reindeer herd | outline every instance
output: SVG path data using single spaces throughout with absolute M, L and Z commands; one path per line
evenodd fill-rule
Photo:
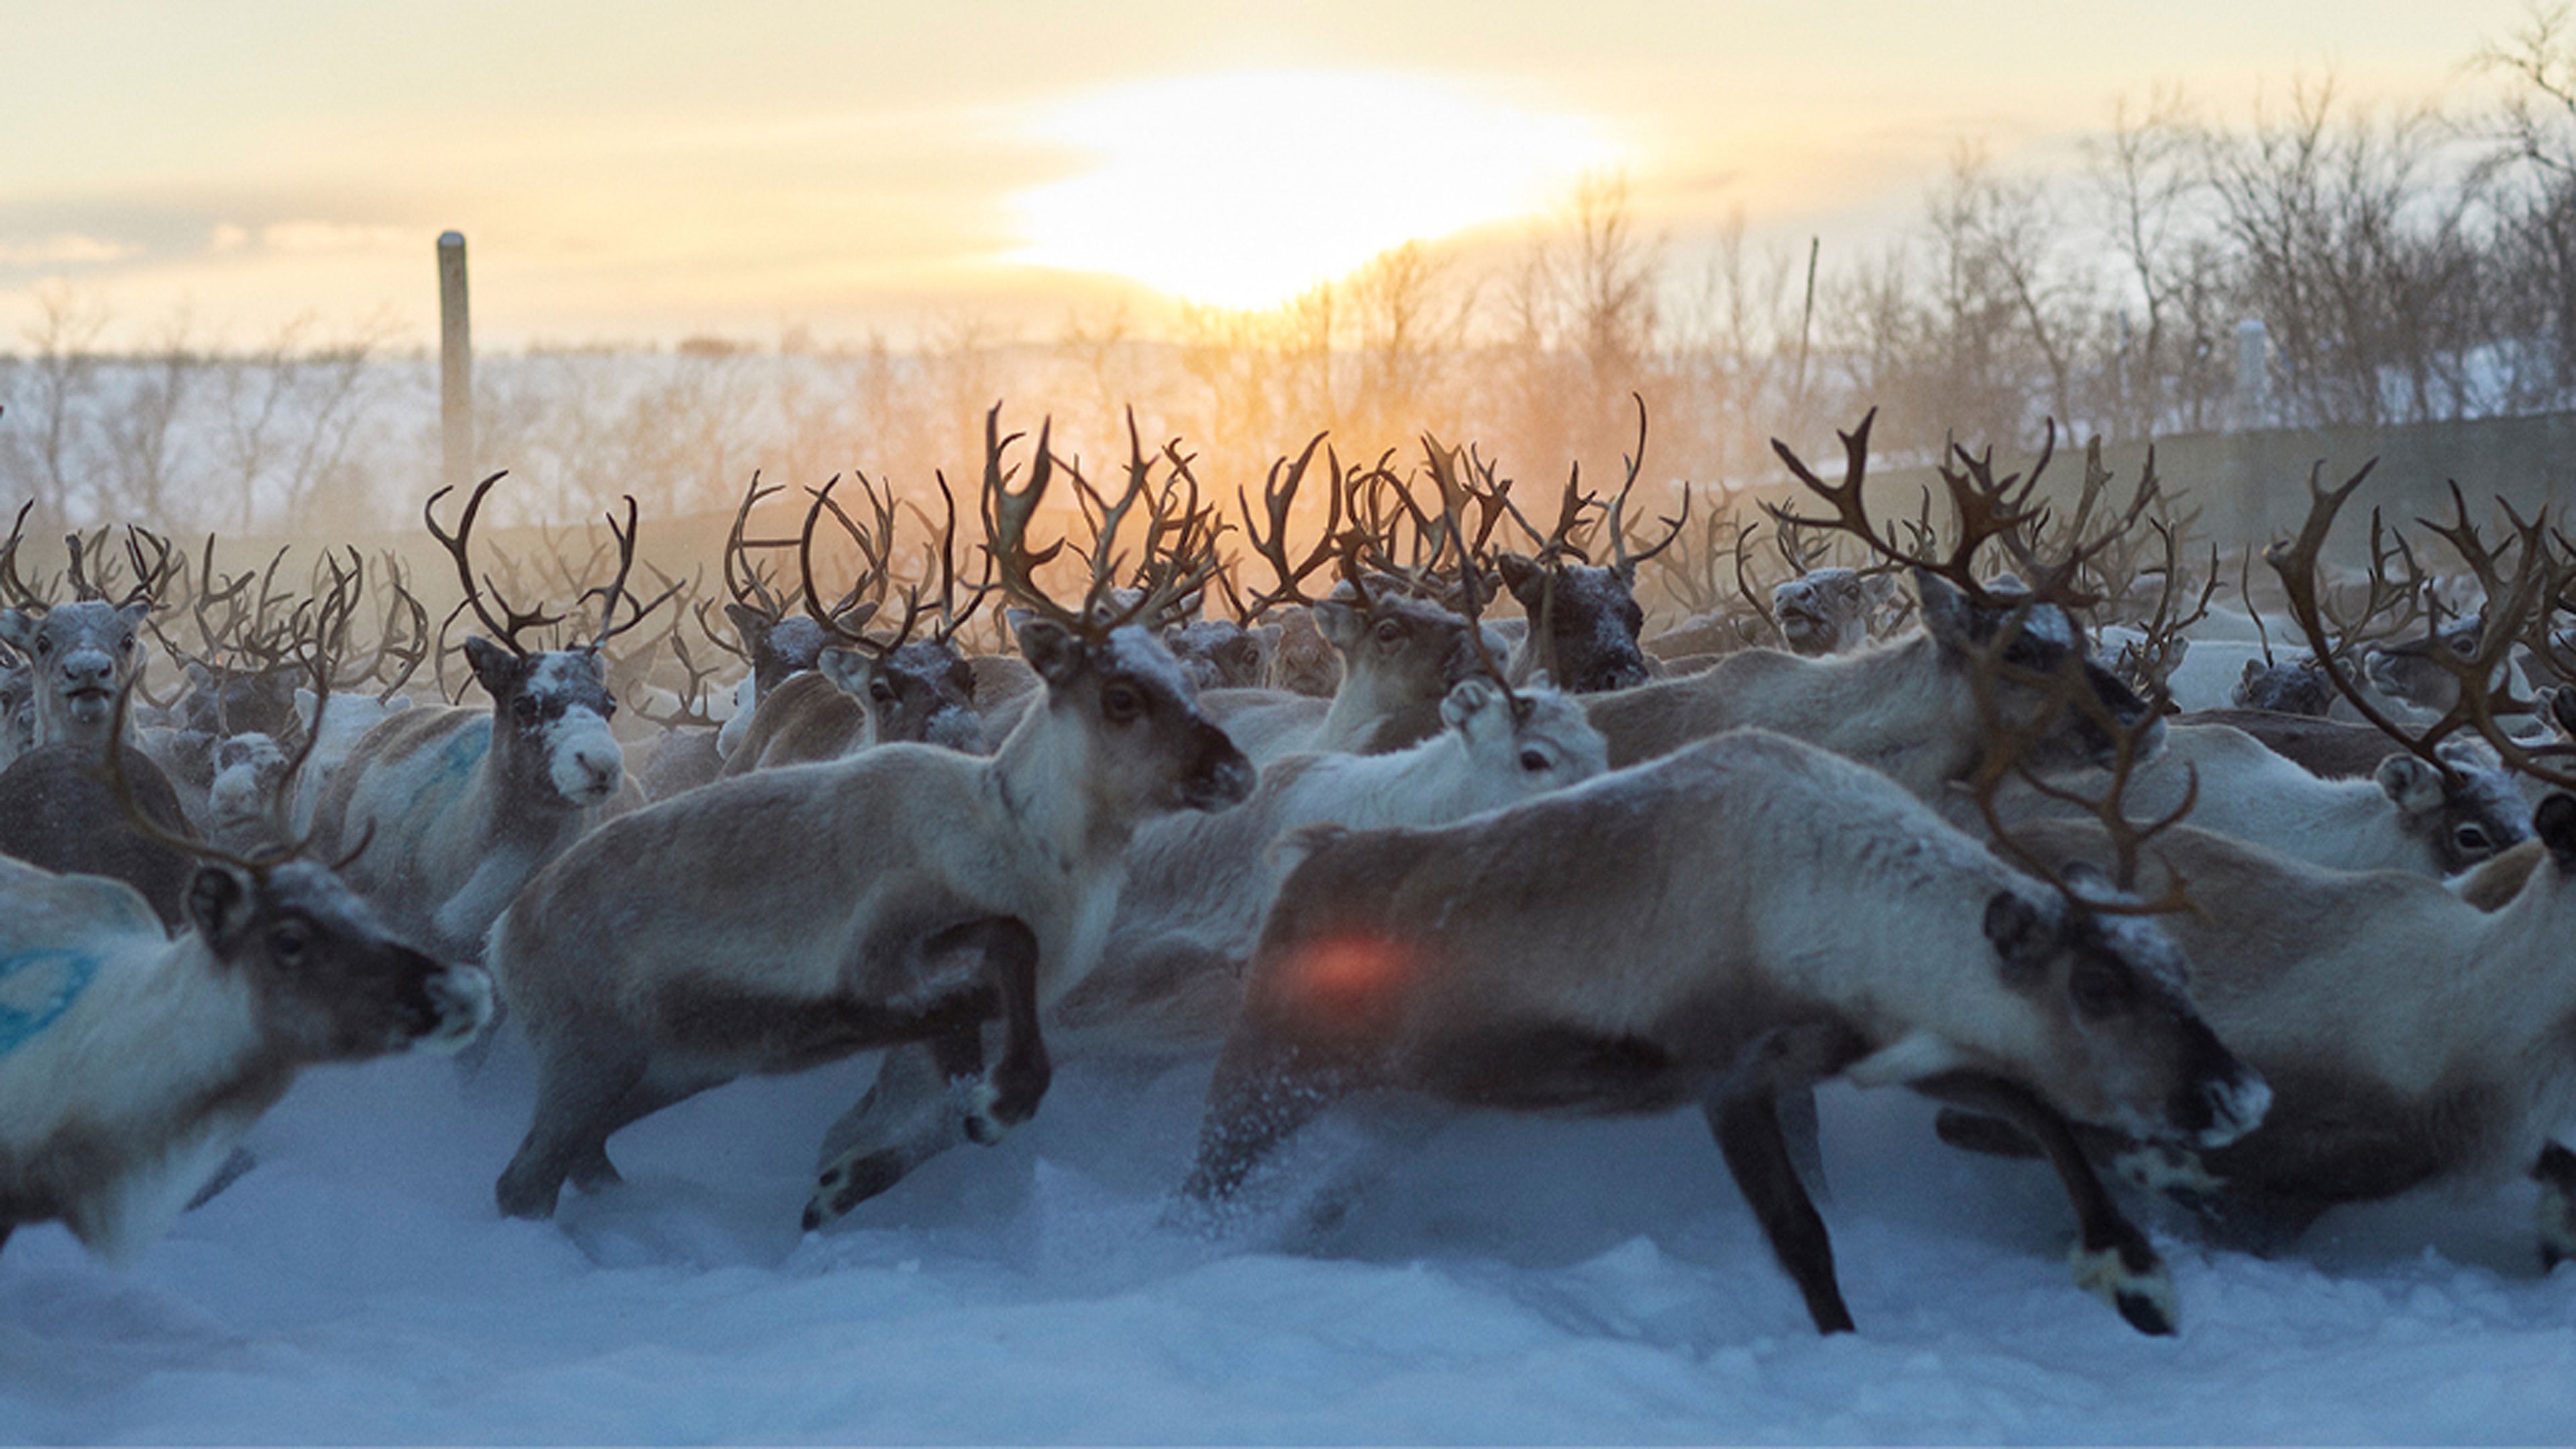
M 1039 1110 L 1060 1056 L 1214 1059 L 1197 1154 L 1170 1217 L 1203 1224 L 1278 1187 L 1280 1146 L 1349 1095 L 1394 1090 L 1489 1110 L 1641 1114 L 1695 1104 L 1819 1331 L 1851 1329 L 1813 1187 L 1818 1084 L 1905 1085 L 1936 1099 L 1949 1148 L 2048 1162 L 2076 1213 L 2075 1277 L 2144 1332 L 2174 1331 L 2173 1286 L 2113 1188 L 2161 1200 L 2220 1241 L 2275 1252 L 2334 1204 L 2534 1177 L 2544 1266 L 2575 1254 L 2576 996 L 2576 633 L 2576 545 L 2509 508 L 2491 545 L 2467 506 L 2411 535 L 2374 515 L 2357 566 L 2326 562 L 2349 484 L 2317 488 L 2301 533 L 2229 573 L 2149 467 L 2123 497 L 2092 450 L 2072 490 L 1955 449 L 1910 517 L 1868 493 L 1866 420 L 1835 484 L 1779 445 L 1803 501 L 1632 518 L 1645 432 L 1608 498 L 1569 478 L 1547 514 L 1477 453 L 1424 438 L 1418 464 L 1349 466 L 1319 437 L 1226 509 L 1176 443 L 1149 449 L 1130 420 L 1122 479 L 1096 482 L 1051 439 L 1005 433 L 993 410 L 964 550 L 957 489 L 938 481 L 939 516 L 867 480 L 745 491 L 715 569 L 640 587 L 634 504 L 598 540 L 506 553 L 475 534 L 501 476 L 422 510 L 453 587 L 352 547 L 229 573 L 140 525 L 67 537 L 58 575 L 34 563 L 21 511 L 0 570 L 0 1229 L 59 1220 L 102 1255 L 128 1256 L 251 1163 L 240 1140 L 304 1066 L 523 1036 L 538 1065 L 528 1131 L 494 1188 L 501 1212 L 531 1218 L 620 1181 L 609 1146 L 619 1129 L 728 1080 L 879 1052 L 874 1083 L 822 1136 L 805 1226 L 834 1222 L 959 1142 L 992 1143 Z M 1641 594 L 1680 616 L 1650 631 Z

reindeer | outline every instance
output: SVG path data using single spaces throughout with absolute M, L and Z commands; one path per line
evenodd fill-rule
M 202 862 L 184 891 L 185 931 L 172 940 L 132 888 L 109 879 L 55 874 L 0 859 L 0 1136 L 0 1244 L 18 1225 L 60 1220 L 93 1252 L 120 1264 L 150 1245 L 233 1155 L 241 1138 L 307 1065 L 361 1060 L 409 1049 L 454 1050 L 481 1030 L 491 1013 L 491 981 L 480 969 L 443 966 L 400 942 L 327 868 L 299 857 L 302 843 L 246 856 L 215 850 L 164 829 L 137 804 L 129 781 L 111 764 L 111 789 L 137 830 Z
M 2146 922 L 2054 893 L 2002 865 L 1883 775 L 1787 737 L 1745 729 L 1507 810 L 1436 830 L 1310 831 L 1262 931 L 1240 1019 L 1217 1068 L 1187 1198 L 1231 1198 L 1257 1164 L 1326 1105 L 1355 1091 L 1399 1087 L 1463 1105 L 1597 1113 L 1662 1111 L 1697 1101 L 1820 1332 L 1849 1331 L 1823 1224 L 1791 1169 L 1773 1100 L 1833 1076 L 1983 1101 L 2063 1137 L 2053 1112 L 2216 1146 L 2261 1120 L 2267 1092 L 2200 1021 L 2183 994 L 2181 960 Z M 2070 1151 L 2069 1187 L 2084 1220 L 2078 1274 L 2143 1331 L 2169 1332 L 2175 1320 L 2161 1264 Z
M 1005 1040 L 966 1117 L 969 1136 L 994 1141 L 1036 1109 L 1050 1076 L 1040 1016 L 1092 970 L 1116 899 L 1127 841 L 1140 822 L 1174 810 L 1223 810 L 1251 793 L 1253 767 L 1197 709 L 1189 683 L 1151 632 L 1093 609 L 1111 580 L 1098 565 L 1080 607 L 1062 607 L 1038 589 L 1026 528 L 1058 466 L 1042 428 L 1027 485 L 1012 489 L 996 407 L 986 420 L 985 524 L 1002 582 L 1036 614 L 1019 628 L 1021 650 L 1045 682 L 1046 698 L 991 758 L 896 743 L 847 759 L 723 780 L 614 821 L 550 865 L 492 928 L 489 951 L 505 999 L 525 1024 L 541 1066 L 538 1099 L 529 1133 L 495 1189 L 504 1213 L 547 1217 L 567 1177 L 587 1191 L 617 1180 L 604 1143 L 622 1125 L 742 1073 L 794 1070 L 860 1050 L 928 1040 L 952 1076 L 982 1071 L 982 1022 L 1000 1015 Z M 1066 467 L 1111 536 L 1150 487 L 1142 457 L 1115 503 Z M 1204 571 L 1164 576 L 1133 612 L 1139 618 L 1206 580 Z
M 2438 877 L 2456 876 L 2528 838 L 2528 806 L 2492 751 L 2474 741 L 2447 741 L 2430 761 L 2406 752 L 2388 753 L 2386 736 L 2378 736 L 2382 757 L 2369 780 L 2321 780 L 2242 731 L 2215 724 L 2173 726 L 2158 757 L 2139 765 L 2125 782 L 2124 810 L 2141 823 L 2186 811 L 2189 823 L 2323 867 L 2344 870 L 2393 870 Z M 1992 804 L 2005 823 L 2092 812 L 2090 779 L 2080 776 L 2008 783 Z M 1950 812 L 1954 821 L 1967 827 L 1974 806 Z
M 634 556 L 635 504 L 622 531 L 611 517 L 620 560 L 613 581 L 591 592 L 603 600 L 599 630 L 577 648 L 532 653 L 520 634 L 563 622 L 562 617 L 501 603 L 502 617 L 493 616 L 469 561 L 472 528 L 485 498 L 505 474 L 496 473 L 476 486 L 452 535 L 438 525 L 435 505 L 451 490 L 441 489 L 423 507 L 426 526 L 455 562 L 468 606 L 491 633 L 468 636 L 464 649 L 476 678 L 493 700 L 492 709 L 414 708 L 388 718 L 361 738 L 318 801 L 314 818 L 323 849 L 346 852 L 370 837 L 374 846 L 344 871 L 348 883 L 406 934 L 453 959 L 476 959 L 489 926 L 526 880 L 580 835 L 624 784 L 623 758 L 608 725 L 616 707 L 607 690 L 599 652 L 609 640 L 634 627 L 670 594 L 646 603 L 625 588 Z
M 2322 870 L 2241 841 L 2183 827 L 2158 840 L 2153 871 L 2185 881 L 2195 911 L 2174 917 L 2171 928 L 2194 964 L 2193 996 L 2219 1034 L 2272 1082 L 2279 1096 L 2261 1128 L 2221 1150 L 2186 1150 L 2097 1135 L 2089 1145 L 2139 1186 L 2163 1191 L 2223 1235 L 2261 1246 L 2290 1241 L 2328 1207 L 2438 1185 L 2471 1190 L 2529 1170 L 2543 1182 L 2541 1254 L 2545 1266 L 2576 1256 L 2576 1162 L 2549 1137 L 2576 1114 L 2576 975 L 2566 948 L 2576 922 L 2576 797 L 2554 791 L 2531 816 L 2536 839 L 2492 861 L 2455 890 L 2411 874 Z M 2023 842 L 2057 860 L 2099 860 L 2106 847 L 2087 823 L 2041 821 L 2022 831 Z M 2013 1151 L 2019 1144 L 1984 1125 L 1951 1117 L 1942 1134 L 1958 1145 Z
M 955 501 L 943 477 L 939 485 L 948 510 L 935 550 L 937 591 L 931 592 L 932 569 L 906 591 L 902 615 L 890 638 L 872 637 L 861 627 L 880 611 L 893 564 L 895 502 L 861 474 L 856 476 L 873 512 L 875 527 L 862 526 L 831 499 L 837 477 L 816 492 L 796 545 L 808 614 L 837 644 L 820 652 L 815 673 L 787 680 L 763 699 L 719 774 L 728 778 L 764 768 L 836 759 L 891 741 L 923 742 L 972 752 L 983 751 L 987 728 L 977 713 L 974 672 L 954 642 L 990 589 L 987 583 L 959 607 L 954 566 Z M 861 578 L 836 606 L 824 604 L 814 582 L 813 542 L 818 520 L 828 510 L 857 544 L 864 566 Z M 935 597 L 937 622 L 921 639 L 912 638 L 916 626 L 930 618 Z
M 1852 654 L 1866 647 L 1872 641 L 1871 621 L 1888 610 L 1897 596 L 1895 577 L 1883 572 L 1865 574 L 1849 567 L 1819 567 L 1772 588 L 1770 609 L 1784 644 L 1791 653 L 1807 657 Z
M 84 548 L 77 535 L 67 539 L 76 601 L 52 606 L 22 579 L 16 559 L 32 502 L 21 508 L 10 536 L 0 548 L 0 601 L 0 638 L 29 668 L 29 748 L 65 741 L 85 749 L 94 757 L 104 754 L 115 697 L 140 673 L 145 655 L 139 632 L 151 610 L 152 588 L 167 574 L 168 550 L 163 544 L 158 562 L 146 558 L 147 535 L 129 527 L 125 544 L 137 577 L 123 599 L 110 603 L 84 570 Z
M 1842 436 L 1849 460 L 1841 486 L 1826 485 L 1782 442 L 1773 446 L 1806 486 L 1832 504 L 1841 516 L 1830 524 L 1783 516 L 1788 523 L 1847 530 L 1881 555 L 1914 571 L 1922 631 L 1853 655 L 1811 659 L 1775 650 L 1751 650 L 1725 657 L 1700 674 L 1588 699 L 1587 710 L 1608 741 L 1613 768 L 1657 757 L 1696 739 L 1731 729 L 1755 726 L 1800 738 L 1881 770 L 1924 800 L 1938 802 L 1947 783 L 1963 778 L 1985 754 L 1988 720 L 1978 698 L 1972 663 L 1990 643 L 2002 639 L 2006 664 L 2022 675 L 2055 677 L 2061 660 L 2076 658 L 2103 715 L 2122 726 L 2145 717 L 2149 707 L 2113 674 L 2083 657 L 2082 636 L 2065 606 L 2001 584 L 1981 584 L 1969 567 L 1982 544 L 1998 539 L 2039 576 L 2068 576 L 2104 539 L 2081 542 L 2054 564 L 2039 560 L 2025 536 L 2041 513 L 2028 502 L 2046 458 L 2028 478 L 1993 479 L 1990 461 L 1957 451 L 1964 468 L 1942 471 L 1963 526 L 1945 558 L 1900 548 L 1870 522 L 1861 495 L 1872 416 Z M 2096 757 L 2108 744 L 2095 710 L 2054 710 L 2069 732 L 2060 745 Z M 2043 701 L 2007 684 L 2009 718 L 2027 720 Z M 2152 483 L 2142 483 L 2137 500 L 2103 537 L 2135 523 L 2150 498 Z M 2084 597 L 2061 586 L 2051 592 L 2079 601 Z
M 1295 827 L 1327 822 L 1355 828 L 1438 824 L 1508 805 L 1599 774 L 1606 767 L 1601 742 L 1573 701 L 1548 688 L 1518 694 L 1485 679 L 1462 681 L 1442 703 L 1443 733 L 1403 751 L 1383 755 L 1317 754 L 1288 756 L 1265 768 L 1249 801 L 1222 814 L 1176 816 L 1147 823 L 1128 850 L 1127 876 L 1098 966 L 1048 1016 L 1049 1041 L 1079 1051 L 1162 1055 L 1214 1048 L 1231 1023 L 1261 917 L 1285 870 L 1269 846 Z M 963 1138 L 962 1122 L 932 1050 L 908 1046 L 889 1053 L 865 1099 L 827 1133 L 805 1224 L 810 1231 L 846 1214 Z

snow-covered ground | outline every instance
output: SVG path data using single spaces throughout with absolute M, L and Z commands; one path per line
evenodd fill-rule
M 1929 1105 L 1894 1093 L 1828 1092 L 1823 1103 L 1832 1229 L 1859 1335 L 1823 1341 L 1766 1251 L 1697 1116 L 1576 1123 L 1443 1114 L 1395 1103 L 1326 1118 L 1281 1163 L 1266 1201 L 1213 1232 L 1166 1217 L 1190 1151 L 1207 1066 L 1124 1073 L 1068 1065 L 1039 1119 L 997 1149 L 960 1147 L 829 1233 L 797 1232 L 814 1142 L 868 1078 L 867 1065 L 725 1088 L 631 1129 L 614 1144 L 630 1186 L 595 1198 L 569 1194 L 555 1224 L 500 1221 L 489 1189 L 524 1124 L 528 1064 L 506 1044 L 479 1078 L 432 1059 L 312 1073 L 252 1138 L 262 1164 L 123 1273 L 90 1262 L 60 1228 L 22 1230 L 0 1255 L 0 1438 L 48 1441 L 1478 1441 L 2566 1441 L 2576 1433 L 2576 1268 L 2536 1275 L 2526 1191 L 2335 1214 L 2294 1256 L 2266 1262 L 2160 1234 L 2184 1303 L 2178 1339 L 2143 1339 L 2067 1280 L 2068 1211 L 2043 1169 L 1960 1157 L 1931 1140 Z

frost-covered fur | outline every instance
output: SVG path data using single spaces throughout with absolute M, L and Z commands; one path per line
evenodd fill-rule
M 1312 831 L 1263 928 L 1241 1016 L 1215 1073 L 1191 1195 L 1227 1196 L 1276 1144 L 1340 1094 L 1396 1086 L 1467 1105 L 1590 1112 L 1657 1111 L 1705 1101 L 1729 1160 L 1824 1330 L 1848 1327 L 1816 1216 L 1787 1168 L 1772 1099 L 1829 1077 L 1971 1091 L 2001 1080 L 2075 1118 L 2218 1144 L 2260 1120 L 2266 1094 L 2192 1011 L 2172 946 L 2137 920 L 2084 912 L 2013 872 L 1882 775 L 1785 737 L 1747 729 L 1504 811 L 1434 830 Z M 2146 1252 L 2131 1228 L 2122 1246 Z
M 157 1239 L 304 1065 L 369 1058 L 417 1046 L 453 1049 L 482 1029 L 491 1011 L 490 981 L 479 969 L 444 967 L 391 940 L 367 908 L 316 865 L 288 864 L 257 878 L 229 867 L 207 867 L 188 891 L 189 931 L 173 941 L 133 890 L 92 876 L 55 876 L 3 859 L 0 866 L 0 1162 L 0 1242 L 19 1224 L 61 1220 L 95 1253 L 121 1263 Z
M 1791 652 L 1808 657 L 1853 653 L 1867 646 L 1873 638 L 1872 624 L 1897 598 L 1896 579 L 1888 574 L 1861 575 L 1851 567 L 1813 568 L 1799 578 L 1776 585 L 1771 594 L 1772 612 L 1785 645 Z
M 2395 870 L 2438 877 L 2458 874 L 2528 838 L 2529 808 L 2490 747 L 2467 741 L 2447 742 L 2439 752 L 2454 771 L 2451 780 L 2413 754 L 2388 753 L 2369 780 L 2323 780 L 2239 730 L 2220 724 L 2177 724 L 2167 729 L 2165 750 L 2133 771 L 2123 795 L 2123 814 L 2140 822 L 2163 820 L 2192 798 L 2191 825 L 2262 845 L 2313 865 L 2342 870 Z M 2005 823 L 2089 814 L 2083 806 L 2014 780 L 1997 791 L 1996 807 Z M 2105 771 L 2091 770 L 2057 774 L 2048 784 L 2089 800 L 2109 788 Z M 1973 802 L 1960 797 L 1944 808 L 1955 823 L 1974 831 L 1982 821 Z
M 990 758 L 915 744 L 890 744 L 841 761 L 763 771 L 711 784 L 611 822 L 544 871 L 492 929 L 489 954 L 506 1001 L 525 1025 L 541 1067 L 531 1131 L 495 1189 L 506 1213 L 549 1216 L 566 1178 L 588 1189 L 616 1180 L 604 1144 L 625 1123 L 746 1072 L 790 1071 L 858 1051 L 919 1039 L 945 1042 L 954 1076 L 980 1071 L 982 1022 L 998 1010 L 1007 1024 L 1003 1056 L 982 1083 L 968 1126 L 987 1141 L 1034 1112 L 1049 1075 L 1037 1017 L 1093 967 L 1114 906 L 1126 842 L 1141 820 L 1180 809 L 1225 809 L 1251 792 L 1253 769 L 1195 706 L 1187 682 L 1149 633 L 1129 626 L 1094 644 L 1044 619 L 1022 625 L 1021 646 L 1046 683 L 1046 700 Z
M 415 708 L 390 717 L 361 737 L 316 807 L 317 853 L 334 860 L 367 846 L 344 870 L 346 880 L 404 935 L 451 959 L 478 960 L 488 927 L 527 880 L 589 828 L 624 784 L 623 755 L 607 724 L 614 711 L 596 653 L 584 650 L 515 655 L 476 636 L 465 647 L 478 679 L 495 701 L 493 709 Z
M 1517 554 L 1503 553 L 1495 560 L 1503 581 L 1525 612 L 1528 628 L 1511 652 L 1507 674 L 1516 685 L 1545 674 L 1573 694 L 1593 693 L 1639 686 L 1651 677 L 1639 639 L 1644 616 L 1633 595 L 1634 569 L 1561 562 L 1546 566 Z
M 1443 703 L 1444 732 L 1407 750 L 1381 756 L 1299 755 L 1273 763 L 1246 804 L 1221 814 L 1172 816 L 1143 826 L 1127 853 L 1127 876 L 1099 965 L 1048 1017 L 1050 1042 L 1076 1050 L 1160 1054 L 1213 1048 L 1231 1023 L 1260 919 L 1288 864 L 1269 847 L 1290 829 L 1321 822 L 1360 828 L 1438 824 L 1508 805 L 1599 774 L 1607 767 L 1601 741 L 1572 700 L 1544 688 L 1512 699 L 1484 680 L 1457 685 Z M 806 1223 L 810 1227 L 838 1218 L 963 1138 L 959 1110 L 927 1049 L 909 1046 L 890 1053 L 866 1099 L 827 1133 Z

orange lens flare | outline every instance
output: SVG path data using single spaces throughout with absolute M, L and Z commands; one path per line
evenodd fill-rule
M 1415 951 L 1404 943 L 1376 936 L 1335 936 L 1302 945 L 1290 962 L 1288 976 L 1299 997 L 1325 1010 L 1346 1014 L 1366 1009 L 1380 1001 L 1418 965 Z

